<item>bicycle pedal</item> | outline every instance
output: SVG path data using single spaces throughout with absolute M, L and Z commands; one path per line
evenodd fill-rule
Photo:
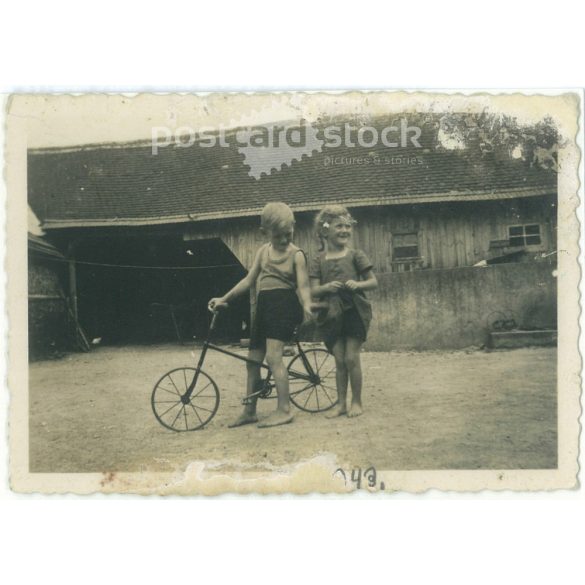
M 255 392 L 242 398 L 241 403 L 245 405 L 247 404 L 251 404 L 254 400 L 261 396 L 264 392 L 264 390 L 259 390 Z

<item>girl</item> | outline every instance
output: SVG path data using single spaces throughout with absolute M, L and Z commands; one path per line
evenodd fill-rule
M 336 380 L 338 396 L 338 403 L 328 416 L 329 418 L 345 415 L 352 417 L 362 414 L 361 392 L 362 388 L 362 375 L 360 357 L 360 349 L 366 339 L 371 317 L 371 307 L 363 292 L 377 288 L 377 280 L 372 271 L 372 264 L 364 252 L 350 248 L 352 227 L 355 221 L 345 207 L 337 205 L 330 205 L 321 210 L 316 219 L 317 232 L 322 244 L 322 250 L 318 257 L 313 260 L 309 274 L 312 296 L 323 300 L 327 310 L 320 315 L 318 321 L 324 336 L 327 347 L 333 353 L 336 363 Z M 352 395 L 351 406 L 348 413 L 346 401 L 347 397 L 348 379 L 351 383 Z

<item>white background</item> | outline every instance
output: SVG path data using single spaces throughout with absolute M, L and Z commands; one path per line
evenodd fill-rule
M 170 498 L 43 496 L 21 496 L 10 493 L 7 481 L 6 414 L 8 395 L 5 388 L 0 397 L 0 579 L 8 583 L 97 583 L 125 581 L 143 583 L 330 583 L 565 583 L 583 578 L 585 499 L 583 489 L 549 494 L 428 494 L 421 496 L 330 498 Z M 451 88 L 580 88 L 585 85 L 582 13 L 570 1 L 518 6 L 510 2 L 322 2 L 297 0 L 291 3 L 221 2 L 214 6 L 176 1 L 128 3 L 105 0 L 98 2 L 21 2 L 2 7 L 0 86 L 2 92 L 47 91 L 240 90 L 244 89 Z M 0 296 L 3 302 L 5 279 L 1 275 Z

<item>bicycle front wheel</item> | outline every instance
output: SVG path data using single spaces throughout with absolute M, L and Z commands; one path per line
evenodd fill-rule
M 220 401 L 219 390 L 215 382 L 204 372 L 199 370 L 196 383 L 190 395 L 186 396 L 188 389 L 197 373 L 196 368 L 182 367 L 170 371 L 163 375 L 155 385 L 151 397 L 151 403 L 154 414 L 159 423 L 168 429 L 178 432 L 193 431 L 203 428 L 211 420 L 218 410 Z
M 338 401 L 336 386 L 336 370 L 334 356 L 324 349 L 318 348 L 304 351 L 293 358 L 288 367 L 290 394 L 291 402 L 299 409 L 313 413 L 326 411 L 333 407 Z

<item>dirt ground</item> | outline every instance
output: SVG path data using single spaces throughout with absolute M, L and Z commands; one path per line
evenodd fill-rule
M 260 430 L 254 424 L 230 430 L 227 426 L 241 410 L 240 400 L 244 393 L 245 365 L 220 353 L 209 353 L 204 368 L 219 384 L 222 402 L 215 417 L 204 430 L 186 433 L 171 432 L 158 424 L 151 410 L 150 397 L 153 385 L 164 372 L 175 367 L 195 364 L 191 348 L 164 345 L 116 348 L 100 347 L 88 354 L 71 354 L 59 360 L 32 363 L 30 367 L 30 472 L 100 472 L 175 471 L 196 460 L 235 462 L 243 460 L 256 464 L 287 465 L 325 452 L 336 453 L 339 463 L 352 467 L 402 470 L 427 469 L 479 469 L 554 468 L 557 464 L 556 348 L 532 348 L 492 352 L 363 353 L 364 384 L 363 399 L 365 413 L 360 417 L 329 420 L 322 414 L 309 414 L 296 409 L 293 424 Z M 259 415 L 264 416 L 276 407 L 274 399 L 259 402 Z

